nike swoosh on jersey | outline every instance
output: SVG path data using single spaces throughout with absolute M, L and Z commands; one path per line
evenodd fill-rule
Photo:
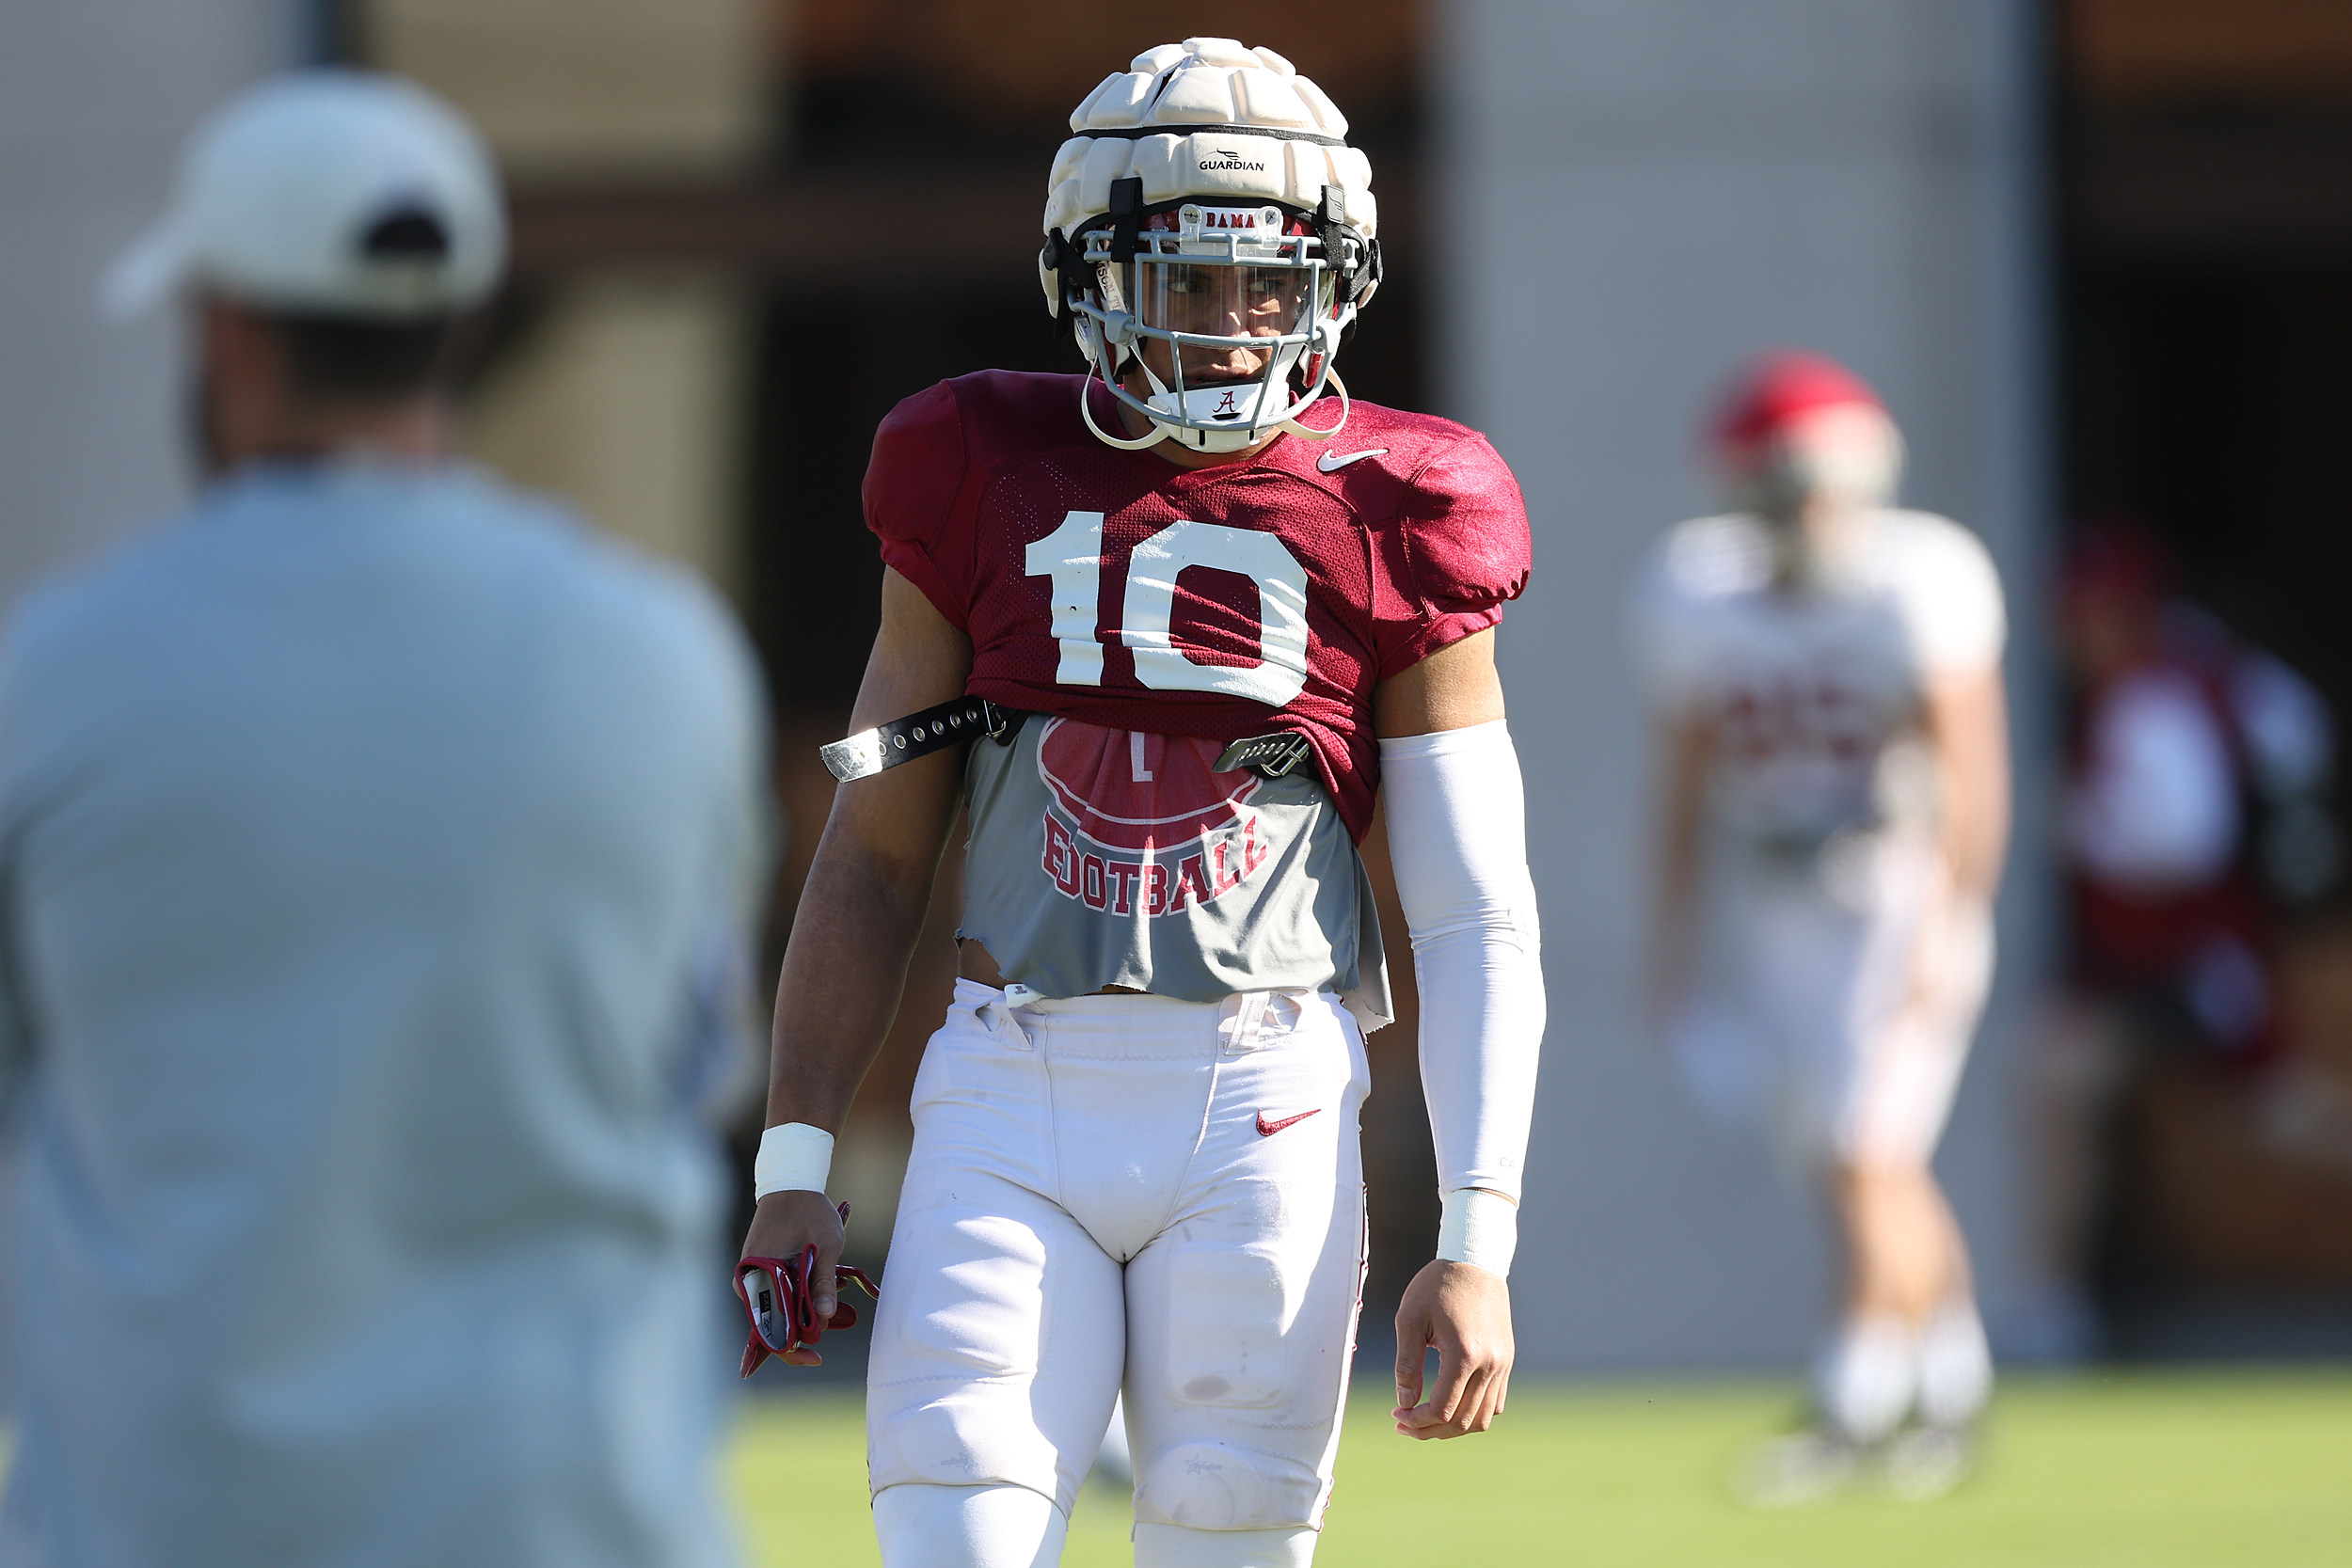
M 1262 1111 L 1257 1114 L 1256 1127 L 1260 1136 L 1270 1136 L 1295 1124 L 1319 1113 L 1320 1108 L 1315 1108 L 1269 1123 Z
M 1342 455 L 1335 455 L 1327 451 L 1317 456 L 1316 465 L 1320 472 L 1331 473 L 1348 465 L 1363 459 L 1386 454 L 1389 449 L 1369 449 Z

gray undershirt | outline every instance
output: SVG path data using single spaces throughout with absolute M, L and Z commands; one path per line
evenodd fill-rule
M 1281 780 L 1208 770 L 1222 744 L 1183 736 L 1134 734 L 1033 715 L 1011 743 L 975 742 L 965 768 L 970 821 L 961 936 L 981 942 L 1008 982 L 1054 997 L 1088 994 L 1111 985 L 1203 1003 L 1248 990 L 1293 989 L 1337 991 L 1368 1031 L 1392 1017 L 1379 924 L 1367 871 L 1336 808 L 1308 767 Z

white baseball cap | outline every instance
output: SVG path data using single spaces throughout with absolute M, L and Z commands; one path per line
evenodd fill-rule
M 119 319 L 151 309 L 185 287 L 199 285 L 263 309 L 390 320 L 421 318 L 464 309 L 485 299 L 501 277 L 507 245 L 502 201 L 491 154 L 471 126 L 439 97 L 403 78 L 354 71 L 320 70 L 281 74 L 215 110 L 189 138 L 165 215 L 111 263 L 100 287 L 101 309 Z

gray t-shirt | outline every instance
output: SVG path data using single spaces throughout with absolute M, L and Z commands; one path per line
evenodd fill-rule
M 1128 732 L 1037 714 L 1009 746 L 984 739 L 971 745 L 966 779 L 970 822 L 961 937 L 979 941 L 1009 981 L 1057 998 L 1118 986 L 1199 1002 L 1249 990 L 1296 989 L 1338 991 L 1368 1030 L 1392 1017 L 1377 917 L 1368 876 L 1353 841 L 1310 764 L 1283 779 L 1212 769 L 1224 743 L 1190 736 Z
M 443 1568 L 701 1568 L 732 1560 L 710 1471 L 719 1413 L 722 1172 L 696 1098 L 713 1065 L 712 958 L 741 937 L 762 853 L 762 718 L 747 652 L 707 593 L 469 469 L 345 464 L 259 467 L 214 486 L 173 526 L 32 595 L 0 646 L 0 1075 L 14 1091 L 21 1147 L 6 1278 L 17 1445 L 0 1527 L 0 1561 L 68 1568 L 353 1563 Z

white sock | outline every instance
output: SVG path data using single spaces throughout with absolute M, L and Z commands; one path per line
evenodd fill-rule
M 875 1526 L 884 1568 L 1054 1568 L 1060 1562 L 1069 1523 L 1050 1497 L 1024 1487 L 1006 1485 L 958 1487 L 926 1484 L 903 1484 L 887 1487 L 872 1497 Z
M 1212 1530 L 1138 1522 L 1134 1530 L 1135 1568 L 1310 1568 L 1318 1532 L 1305 1528 L 1281 1529 Z
M 1818 1361 L 1814 1376 L 1816 1403 L 1823 1418 L 1842 1434 L 1858 1442 L 1874 1442 L 1891 1433 L 1910 1409 L 1916 1389 L 1919 1365 L 1915 1333 L 1903 1320 L 1891 1316 L 1872 1316 L 1847 1321 Z
M 1994 1380 L 1994 1368 L 1983 1325 L 1972 1300 L 1963 1296 L 1947 1303 L 1929 1317 L 1919 1335 L 1917 1377 L 1919 1415 L 1928 1424 L 1959 1427 L 1976 1418 L 1989 1402 Z

